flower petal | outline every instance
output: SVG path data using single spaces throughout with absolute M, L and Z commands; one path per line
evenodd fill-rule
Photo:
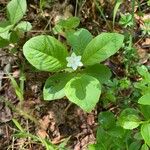
M 83 66 L 83 63 L 81 62 L 79 62 L 78 66 Z

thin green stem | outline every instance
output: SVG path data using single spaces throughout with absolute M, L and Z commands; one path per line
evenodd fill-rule
M 105 16 L 101 8 L 101 7 L 96 0 L 94 0 L 94 2 L 100 13 L 102 17 L 106 23 L 106 24 L 110 31 L 112 30 L 111 26 L 109 25 Z

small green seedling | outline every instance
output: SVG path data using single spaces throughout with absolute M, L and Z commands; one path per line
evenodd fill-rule
M 116 33 L 102 33 L 94 38 L 88 30 L 82 28 L 75 31 L 67 32 L 66 36 L 67 42 L 71 47 L 68 51 L 67 47 L 59 41 L 53 37 L 48 35 L 41 35 L 34 37 L 27 41 L 23 47 L 23 51 L 24 55 L 31 65 L 40 70 L 54 73 L 55 74 L 48 78 L 45 84 L 43 91 L 44 100 L 48 100 L 49 101 L 63 98 L 65 96 L 72 102 L 79 106 L 84 110 L 88 112 L 92 111 L 99 99 L 101 92 L 101 84 L 105 82 L 110 78 L 111 74 L 110 70 L 105 66 L 99 63 L 104 61 L 111 56 L 117 52 L 121 47 L 123 43 L 124 37 L 123 35 Z M 73 24 L 67 23 L 68 27 Z
M 143 24 L 142 31 L 143 35 L 150 35 L 150 19 L 148 19 L 144 21 L 144 26 Z
M 121 17 L 119 23 L 121 25 L 126 28 L 129 27 L 133 26 L 133 19 L 131 14 L 130 13 L 122 14 L 121 12 Z
M 27 5 L 26 0 L 11 0 L 7 5 L 7 19 L 5 20 L 0 21 L 0 48 L 7 46 L 12 43 L 16 43 L 19 39 L 19 37 L 21 37 L 23 33 L 28 31 L 31 30 L 32 27 L 30 23 L 26 21 L 20 21 L 23 17 L 25 14 L 27 10 Z

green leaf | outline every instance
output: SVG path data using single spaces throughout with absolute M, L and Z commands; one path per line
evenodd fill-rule
M 0 48 L 2 48 L 9 45 L 9 41 L 5 39 L 4 40 L 1 36 L 0 38 Z
M 142 113 L 145 119 L 148 120 L 150 119 L 150 113 L 149 109 L 150 111 L 150 106 L 148 105 L 141 105 L 139 106 Z
M 136 141 L 132 143 L 131 143 L 129 147 L 129 150 L 139 150 L 141 146 L 141 141 Z
M 114 126 L 112 127 L 108 130 L 108 134 L 111 136 L 118 138 L 122 138 L 124 136 L 125 132 L 125 131 L 122 127 L 118 126 Z
M 101 62 L 105 60 L 117 52 L 121 47 L 123 43 L 124 37 L 123 35 L 115 33 L 102 33 L 96 37 L 88 44 L 83 53 L 82 61 L 84 64 L 85 65 L 92 65 Z
M 77 31 L 71 34 L 71 33 L 68 34 L 67 39 L 70 45 L 72 46 L 73 50 L 76 54 L 77 55 L 82 55 L 82 54 L 84 50 L 88 44 L 93 38 L 92 34 L 87 30 L 82 28 Z
M 141 128 L 141 134 L 145 142 L 149 147 L 150 145 L 150 123 L 146 123 L 142 125 Z
M 96 136 L 97 146 L 98 144 L 100 149 L 101 148 L 100 150 L 110 150 L 114 144 L 113 141 L 114 136 L 113 138 L 109 135 L 107 134 L 107 130 L 106 132 L 101 126 L 99 127 L 98 127 Z
M 19 100 L 22 101 L 24 100 L 23 93 L 23 92 L 19 86 L 18 85 L 16 81 L 13 77 L 13 75 L 12 77 L 9 73 L 8 75 L 11 81 L 12 85 L 15 90 L 15 92 Z
M 97 144 L 92 144 L 88 145 L 88 150 L 97 150 L 96 145 Z
M 139 105 L 140 104 L 145 105 L 150 105 L 150 94 L 149 93 L 144 95 L 138 100 Z
M 118 121 L 121 126 L 125 129 L 130 129 L 131 130 L 138 127 L 140 124 L 140 120 L 138 114 L 135 109 L 132 109 L 128 108 L 124 110 L 123 110 L 120 115 Z
M 45 35 L 41 35 L 32 38 L 28 41 L 27 41 L 23 47 L 23 52 L 27 60 L 36 68 L 40 70 L 46 71 L 50 71 L 53 72 L 58 71 L 66 67 L 67 61 L 66 63 L 67 51 L 64 45 L 54 38 L 50 36 Z
M 13 28 L 13 24 L 12 26 L 9 21 L 3 20 L 5 21 L 1 21 L 0 24 L 0 33 L 6 32 L 7 31 Z
M 58 24 L 59 25 L 66 29 L 72 29 L 77 27 L 80 23 L 80 19 L 77 17 L 71 17 L 66 20 L 60 20 Z
M 149 147 L 145 144 L 143 144 L 141 148 L 141 150 L 149 150 Z
M 138 74 L 139 73 L 149 84 L 150 80 L 150 74 L 147 68 L 145 68 L 147 67 L 143 65 L 139 67 L 137 67 Z
M 56 74 L 48 78 L 45 84 L 43 91 L 44 100 L 51 100 L 60 99 L 64 97 L 65 95 L 64 88 L 67 82 L 71 79 L 72 75 L 67 73 L 58 73 L 60 74 Z
M 72 79 L 66 84 L 65 89 L 65 93 L 68 99 L 72 102 L 79 106 L 85 111 L 89 112 L 93 110 L 96 104 L 99 100 L 99 99 L 101 92 L 101 86 L 99 82 L 96 78 L 92 77 L 93 76 L 86 75 L 82 74 L 84 75 L 80 75 Z
M 95 65 L 87 67 L 84 72 L 96 78 L 101 82 L 99 83 L 104 83 L 108 81 L 110 78 L 112 74 L 111 73 L 110 69 L 106 66 L 102 64 L 95 64 Z
M 10 40 L 9 38 L 10 42 L 11 43 L 16 43 L 20 40 L 19 35 L 20 34 L 16 31 L 12 31 L 10 34 Z
M 12 24 L 14 24 L 20 21 L 25 13 L 27 9 L 27 5 L 26 0 L 12 0 L 8 3 L 7 8 L 7 13 L 9 20 L 11 23 Z
M 98 121 L 101 126 L 105 129 L 107 130 L 108 129 L 113 127 L 114 125 L 115 127 L 115 117 L 113 113 L 111 112 L 107 112 L 109 111 L 105 112 L 101 112 L 98 116 Z
M 20 30 L 24 32 L 30 31 L 32 28 L 32 27 L 31 23 L 26 21 L 24 21 L 20 22 L 19 24 L 16 24 L 18 25 L 14 28 Z

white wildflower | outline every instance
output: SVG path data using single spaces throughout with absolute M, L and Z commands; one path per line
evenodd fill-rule
M 79 66 L 83 66 L 82 62 L 81 61 L 81 56 L 76 56 L 76 54 L 74 53 L 72 53 L 71 56 L 66 58 L 67 62 L 68 62 L 67 67 L 70 67 L 74 69 L 72 70 L 76 70 Z

